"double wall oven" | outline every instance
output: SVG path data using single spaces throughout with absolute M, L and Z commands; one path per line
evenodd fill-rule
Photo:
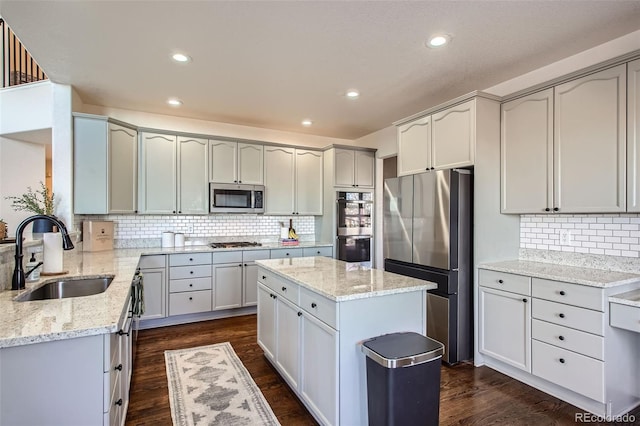
M 373 205 L 373 194 L 370 192 L 337 192 L 337 259 L 349 262 L 356 262 L 364 265 L 371 266 L 372 219 Z

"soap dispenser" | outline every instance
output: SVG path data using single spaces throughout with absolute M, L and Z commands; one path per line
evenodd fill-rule
M 38 262 L 35 257 L 35 253 L 31 252 L 31 257 L 26 265 L 26 269 L 27 273 L 31 271 L 27 277 L 26 281 L 32 282 L 36 281 L 40 279 L 40 268 L 41 262 Z

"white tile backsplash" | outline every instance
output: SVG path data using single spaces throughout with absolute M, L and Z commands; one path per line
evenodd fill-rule
M 520 249 L 530 249 L 612 256 L 639 258 L 640 254 L 640 214 L 576 214 L 574 215 L 522 215 L 520 222 Z M 565 238 L 561 238 L 561 232 L 570 236 L 570 242 Z

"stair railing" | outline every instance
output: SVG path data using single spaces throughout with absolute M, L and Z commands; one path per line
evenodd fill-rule
M 1 87 L 8 87 L 47 79 L 46 75 L 7 24 L 1 17 L 0 19 L 0 30 L 2 42 L 1 46 L 2 68 L 0 72 Z

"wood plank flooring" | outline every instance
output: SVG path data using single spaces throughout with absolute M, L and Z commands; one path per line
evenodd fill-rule
M 317 423 L 265 358 L 256 341 L 256 315 L 238 317 L 139 331 L 138 350 L 134 370 L 126 425 L 171 425 L 171 419 L 164 356 L 164 350 L 187 348 L 229 341 L 269 403 L 282 425 L 313 425 Z M 442 367 L 441 389 L 440 425 L 575 425 L 575 414 L 581 410 L 486 367 L 476 368 L 468 362 L 452 367 Z M 640 407 L 632 412 L 640 424 Z

